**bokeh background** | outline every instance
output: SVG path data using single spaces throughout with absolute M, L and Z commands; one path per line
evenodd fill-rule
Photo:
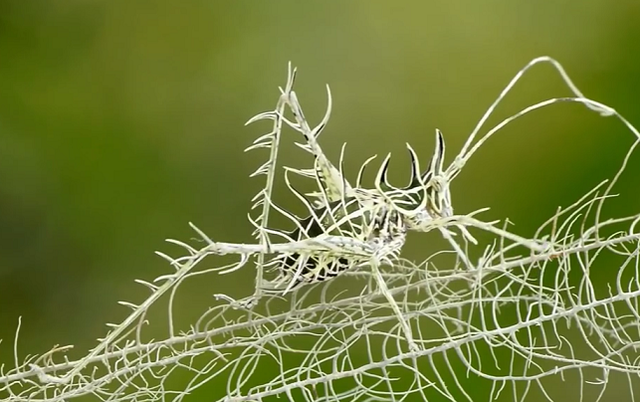
M 0 4 L 0 339 L 0 362 L 12 361 L 11 344 L 20 315 L 23 319 L 19 348 L 23 355 L 47 351 L 53 344 L 74 344 L 80 354 L 105 333 L 104 323 L 120 321 L 126 313 L 116 300 L 141 301 L 145 294 L 132 280 L 153 278 L 171 269 L 153 250 L 177 251 L 162 241 L 167 237 L 187 240 L 194 235 L 186 225 L 191 220 L 214 239 L 249 243 L 252 229 L 245 216 L 262 180 L 247 177 L 265 158 L 258 152 L 242 152 L 269 125 L 242 126 L 254 114 L 274 107 L 290 60 L 299 68 L 297 91 L 310 121 L 320 120 L 326 102 L 325 83 L 332 85 L 334 112 L 321 144 L 333 159 L 347 141 L 347 171 L 354 178 L 360 163 L 370 155 L 394 152 L 391 179 L 404 184 L 409 170 L 404 142 L 410 142 L 426 162 L 431 155 L 435 127 L 444 131 L 450 161 L 480 117 L 513 75 L 532 58 L 546 54 L 559 60 L 586 95 L 616 108 L 632 122 L 640 125 L 640 2 L 633 0 L 598 0 L 535 2 L 504 0 L 425 2 L 214 1 L 164 2 L 3 0 Z M 528 115 L 494 137 L 471 161 L 453 185 L 454 207 L 461 212 L 491 206 L 486 218 L 510 218 L 523 235 L 529 234 L 561 205 L 567 205 L 616 170 L 634 137 L 617 121 L 600 117 L 575 104 L 563 104 Z M 536 67 L 507 99 L 490 123 L 540 99 L 569 94 L 550 66 Z M 238 297 L 251 293 L 253 274 L 250 268 L 231 276 L 211 277 L 194 284 L 182 303 L 185 314 L 197 314 L 222 289 Z M 635 157 L 617 188 L 622 197 L 614 213 L 638 212 L 640 160 Z M 289 144 L 283 147 L 282 162 L 295 166 L 308 165 L 310 158 Z M 405 256 L 419 259 L 428 247 L 425 235 L 411 237 Z

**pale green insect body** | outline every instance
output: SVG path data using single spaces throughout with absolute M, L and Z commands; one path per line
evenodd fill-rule
M 305 218 L 291 217 L 299 222 L 296 229 L 288 233 L 290 240 L 294 241 L 329 235 L 342 236 L 368 244 L 379 258 L 390 260 L 397 258 L 405 243 L 408 230 L 421 231 L 429 221 L 439 217 L 451 216 L 452 211 L 447 182 L 443 178 L 444 141 L 440 130 L 436 135 L 436 150 L 428 169 L 424 172 L 420 172 L 417 156 L 412 148 L 407 144 L 411 159 L 412 169 L 410 184 L 404 188 L 396 188 L 389 184 L 387 173 L 391 156 L 383 161 L 376 176 L 374 189 L 361 188 L 362 171 L 372 159 L 367 160 L 361 167 L 356 186 L 351 186 L 344 177 L 343 173 L 328 160 L 316 140 L 322 129 L 316 129 L 313 135 L 306 135 L 307 144 L 299 144 L 302 148 L 313 154 L 315 161 L 313 169 L 301 170 L 291 169 L 287 170 L 315 179 L 320 190 L 313 194 L 315 201 L 310 203 L 303 195 L 297 194 L 308 206 L 312 214 Z M 330 253 L 326 252 L 294 253 L 276 256 L 269 266 L 279 271 L 278 283 L 291 283 L 289 289 L 305 283 L 316 283 L 332 278 L 347 270 L 367 263 L 372 256 L 366 255 L 351 255 L 341 252 Z M 290 185 L 291 191 L 297 191 Z

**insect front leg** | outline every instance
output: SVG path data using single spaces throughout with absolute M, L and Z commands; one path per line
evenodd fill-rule
M 288 94 L 287 103 L 294 117 L 295 122 L 290 121 L 285 118 L 282 120 L 289 126 L 303 135 L 307 143 L 303 144 L 296 143 L 299 147 L 313 155 L 315 160 L 314 173 L 320 180 L 324 189 L 328 195 L 330 201 L 337 201 L 353 193 L 353 187 L 347 182 L 342 173 L 327 157 L 324 153 L 317 140 L 318 137 L 327 124 L 331 114 L 332 103 L 331 92 L 327 85 L 328 104 L 325 114 L 321 122 L 313 128 L 310 127 L 305 117 L 294 90 Z M 308 172 L 300 169 L 300 174 L 309 177 Z

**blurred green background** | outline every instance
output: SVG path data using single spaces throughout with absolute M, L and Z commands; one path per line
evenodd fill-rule
M 23 354 L 47 351 L 53 344 L 76 344 L 79 354 L 105 333 L 104 323 L 120 321 L 126 313 L 116 300 L 141 301 L 146 293 L 132 281 L 136 278 L 151 279 L 171 270 L 153 251 L 178 252 L 162 241 L 167 237 L 187 240 L 193 236 L 187 224 L 191 220 L 215 240 L 252 242 L 246 215 L 252 197 L 263 183 L 247 176 L 263 161 L 266 154 L 242 152 L 269 124 L 242 126 L 253 114 L 274 108 L 290 60 L 299 68 L 297 91 L 310 121 L 320 120 L 326 101 L 324 83 L 332 85 L 334 113 L 320 143 L 334 160 L 347 140 L 347 171 L 353 179 L 360 163 L 370 155 L 394 152 L 391 175 L 395 183 L 404 184 L 409 170 L 404 142 L 410 142 L 426 163 L 432 153 L 434 128 L 444 131 L 450 161 L 487 107 L 520 68 L 535 56 L 548 55 L 558 59 L 587 96 L 616 108 L 633 123 L 640 124 L 640 2 L 599 0 L 536 2 L 505 0 L 432 2 L 206 1 L 189 2 L 53 1 L 0 1 L 0 339 L 0 362 L 11 361 L 11 344 L 19 316 L 24 317 L 19 348 Z M 615 172 L 634 137 L 616 120 L 603 118 L 575 104 L 563 104 L 528 115 L 499 133 L 474 157 L 453 185 L 454 207 L 459 213 L 490 205 L 486 219 L 510 217 L 519 233 L 529 234 L 561 205 L 566 205 Z M 541 66 L 528 74 L 490 121 L 494 124 L 526 105 L 545 98 L 570 94 L 550 66 Z M 251 292 L 253 272 L 247 267 L 242 273 L 199 280 L 183 298 L 184 313 L 197 315 L 219 290 L 240 297 Z M 636 156 L 617 188 L 624 196 L 614 213 L 638 212 L 640 160 Z M 281 161 L 294 166 L 309 165 L 310 157 L 286 144 Z M 412 235 L 405 256 L 418 259 L 425 254 L 426 235 Z

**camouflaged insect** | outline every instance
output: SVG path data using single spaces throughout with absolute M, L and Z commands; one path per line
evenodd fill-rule
M 324 117 L 316 127 L 309 126 L 293 88 L 296 70 L 289 67 L 288 78 L 275 109 L 255 116 L 248 123 L 260 120 L 270 120 L 274 123 L 272 131 L 259 137 L 247 150 L 262 148 L 270 150 L 269 160 L 257 169 L 254 175 L 267 175 L 266 184 L 254 199 L 253 211 L 260 207 L 260 216 L 249 219 L 256 229 L 254 235 L 267 252 L 258 255 L 256 280 L 258 293 L 262 290 L 283 294 L 300 285 L 320 282 L 337 276 L 347 270 L 376 261 L 390 263 L 398 258 L 408 231 L 428 231 L 434 229 L 433 220 L 450 217 L 453 213 L 449 184 L 461 169 L 455 164 L 444 170 L 445 145 L 442 133 L 436 129 L 434 153 L 426 170 L 421 171 L 416 151 L 407 143 L 411 164 L 411 174 L 408 186 L 397 188 L 390 184 L 387 174 L 391 157 L 387 155 L 377 172 L 373 188 L 363 188 L 362 181 L 364 170 L 375 157 L 368 158 L 360 168 L 355 185 L 348 182 L 343 171 L 345 146 L 343 146 L 338 167 L 331 163 L 318 143 L 318 138 L 328 123 L 331 111 L 331 93 L 327 85 L 328 103 Z M 301 217 L 275 204 L 271 198 L 276 174 L 276 163 L 282 130 L 285 125 L 302 134 L 304 141 L 295 144 L 314 157 L 313 167 L 309 169 L 285 167 L 285 182 L 289 189 L 305 206 L 310 215 Z M 289 181 L 289 172 L 315 181 L 317 190 L 310 194 L 300 194 Z M 292 230 L 288 231 L 269 228 L 269 216 L 274 209 L 293 224 Z M 272 236 L 277 236 L 288 244 L 297 246 L 285 252 L 270 253 Z M 263 268 L 278 275 L 271 281 L 263 280 Z M 316 241 L 322 246 L 309 248 L 305 246 Z M 288 111 L 294 116 L 291 120 L 286 115 Z
M 407 144 L 411 162 L 411 176 L 408 186 L 399 189 L 390 184 L 387 175 L 391 155 L 386 157 L 378 171 L 373 189 L 362 188 L 361 183 L 365 168 L 374 158 L 369 158 L 360 168 L 355 188 L 347 181 L 341 169 L 336 168 L 325 155 L 317 141 L 325 124 L 305 135 L 306 143 L 297 145 L 313 155 L 315 161 L 313 169 L 297 169 L 287 168 L 285 175 L 289 188 L 305 204 L 311 213 L 308 217 L 302 218 L 284 211 L 297 226 L 293 231 L 281 233 L 288 241 L 297 241 L 327 234 L 352 238 L 372 245 L 387 261 L 397 258 L 405 242 L 407 230 L 421 231 L 432 219 L 452 216 L 452 210 L 447 178 L 443 170 L 445 147 L 442 133 L 436 129 L 436 149 L 428 168 L 421 172 L 416 152 Z M 349 255 L 342 251 L 315 253 L 289 253 L 275 257 L 265 265 L 280 274 L 271 284 L 274 290 L 287 284 L 289 290 L 303 284 L 312 284 L 336 277 L 344 271 L 367 263 L 371 256 Z M 288 171 L 315 179 L 319 191 L 311 194 L 313 201 L 309 200 L 291 186 L 287 175 Z M 294 113 L 295 118 L 302 120 L 304 116 Z

